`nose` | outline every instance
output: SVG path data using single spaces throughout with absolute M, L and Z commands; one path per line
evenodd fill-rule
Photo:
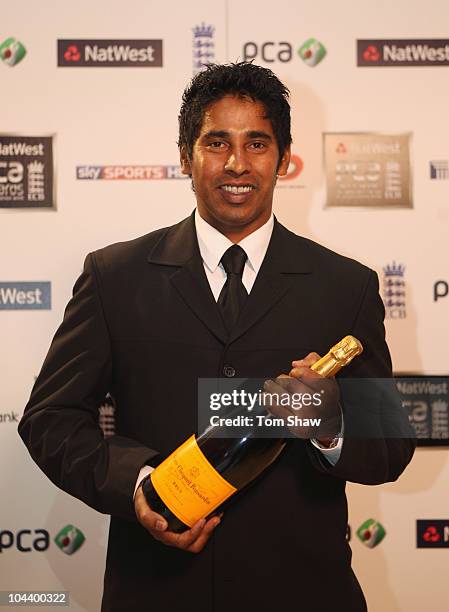
M 241 175 L 249 172 L 250 168 L 250 162 L 247 154 L 244 148 L 236 147 L 231 150 L 225 164 L 225 171 L 234 175 Z

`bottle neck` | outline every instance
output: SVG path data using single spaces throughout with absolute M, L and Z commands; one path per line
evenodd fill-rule
M 336 359 L 329 353 L 323 357 L 310 367 L 311 369 L 319 374 L 324 377 L 330 377 L 335 376 L 342 367 L 343 364 Z

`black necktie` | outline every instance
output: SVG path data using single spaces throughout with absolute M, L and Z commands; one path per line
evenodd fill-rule
M 225 252 L 220 260 L 227 274 L 227 279 L 221 291 L 217 302 L 220 308 L 227 330 L 231 331 L 237 321 L 241 309 L 248 295 L 246 290 L 242 282 L 242 276 L 247 256 L 246 252 L 239 245 L 235 244 Z

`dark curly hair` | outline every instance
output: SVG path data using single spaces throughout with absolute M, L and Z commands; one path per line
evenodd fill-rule
M 276 139 L 279 151 L 279 160 L 292 141 L 289 98 L 289 90 L 277 77 L 271 70 L 248 62 L 240 62 L 223 65 L 208 64 L 205 69 L 196 75 L 184 91 L 179 117 L 179 131 L 178 148 L 184 147 L 190 160 L 194 144 L 199 135 L 205 111 L 210 104 L 229 94 L 245 97 L 262 103 L 266 112 L 266 118 L 270 120 Z

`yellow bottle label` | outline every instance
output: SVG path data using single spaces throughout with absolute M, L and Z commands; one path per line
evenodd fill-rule
M 238 490 L 224 479 L 210 463 L 200 449 L 196 441 L 195 435 L 192 435 L 157 467 L 150 475 L 153 486 L 164 503 L 175 516 L 191 528 L 200 519 L 205 517 Z

